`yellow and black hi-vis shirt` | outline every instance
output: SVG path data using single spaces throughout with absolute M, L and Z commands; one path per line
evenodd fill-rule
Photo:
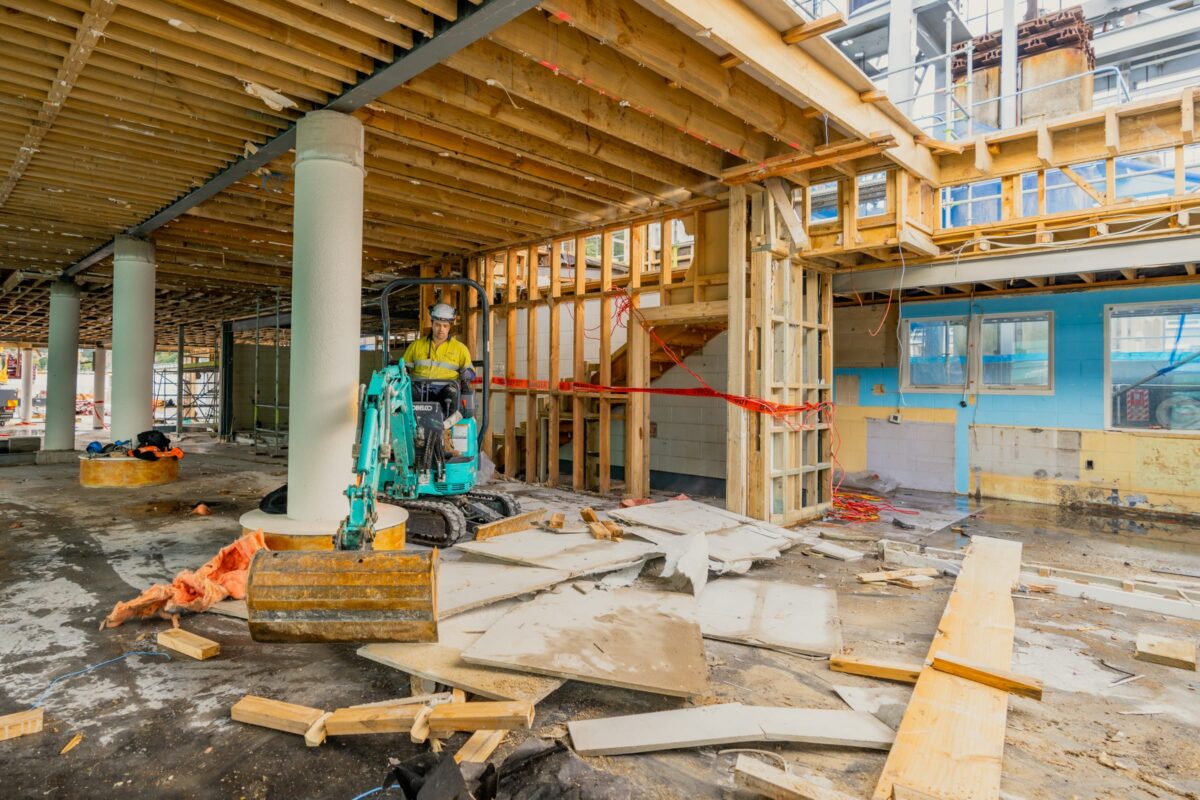
M 434 343 L 431 336 L 427 335 L 412 342 L 405 351 L 403 357 L 412 377 L 430 380 L 457 380 L 461 369 L 471 366 L 472 362 L 468 347 L 451 336 L 439 346 Z

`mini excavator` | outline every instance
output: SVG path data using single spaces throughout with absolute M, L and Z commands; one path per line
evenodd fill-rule
M 362 390 L 354 455 L 355 477 L 345 492 L 350 502 L 349 513 L 333 537 L 333 551 L 260 551 L 249 571 L 247 602 L 250 632 L 256 641 L 303 642 L 436 641 L 436 575 L 438 547 L 449 547 L 472 536 L 477 526 L 521 513 L 516 499 L 506 493 L 476 490 L 481 445 L 488 422 L 490 385 L 488 299 L 481 285 L 466 278 L 403 278 L 390 282 L 380 295 L 383 330 L 383 363 Z M 484 354 L 480 420 L 475 418 L 475 394 L 468 380 L 441 381 L 412 378 L 402 358 L 391 364 L 389 297 L 394 290 L 417 285 L 462 285 L 477 292 L 481 313 L 481 343 Z M 410 551 L 375 551 L 373 545 L 380 501 L 408 510 L 407 539 L 433 548 Z

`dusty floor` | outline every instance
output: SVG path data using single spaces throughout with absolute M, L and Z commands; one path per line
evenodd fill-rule
M 245 693 L 327 708 L 408 694 L 408 676 L 354 655 L 354 646 L 255 645 L 239 620 L 207 614 L 187 619 L 186 627 L 222 642 L 221 657 L 206 662 L 134 656 L 60 683 L 46 695 L 46 732 L 0 744 L 5 797 L 192 796 L 243 798 L 351 798 L 380 783 L 392 762 L 418 752 L 405 736 L 364 736 L 332 740 L 320 749 L 306 749 L 299 737 L 229 721 L 229 707 Z M 96 626 L 113 604 L 206 559 L 238 534 L 237 517 L 284 480 L 284 462 L 251 456 L 247 448 L 192 443 L 178 484 L 147 490 L 81 490 L 75 465 L 0 467 L 0 714 L 27 708 L 54 678 L 131 651 L 157 650 L 153 636 L 169 622 L 136 623 L 100 633 Z M 1046 700 L 1011 699 L 1003 787 L 1009 798 L 1169 798 L 1171 793 L 1098 764 L 1102 750 L 1186 791 L 1200 793 L 1200 674 L 1133 660 L 1133 641 L 1139 629 L 1200 641 L 1200 623 L 1038 594 L 1017 600 L 1016 669 L 1044 679 Z M 1128 577 L 1164 566 L 1200 572 L 1200 540 L 1193 523 L 1109 517 L 1028 504 L 907 495 L 904 502 L 930 509 L 972 511 L 973 517 L 937 532 L 904 531 L 878 523 L 858 530 L 945 547 L 962 547 L 974 533 L 1024 541 L 1024 560 Z M 907 661 L 923 658 L 950 589 L 949 579 L 925 591 L 858 585 L 853 575 L 879 563 L 869 560 L 852 565 L 793 552 L 753 570 L 754 577 L 837 588 L 846 647 L 854 652 Z M 823 661 L 710 640 L 711 696 L 699 702 L 734 700 L 753 704 L 845 708 L 829 687 L 884 685 L 830 672 Z M 707 748 L 661 754 L 592 759 L 591 764 L 629 779 L 633 797 L 738 797 L 729 772 L 734 756 Z M 535 736 L 563 737 L 567 720 L 679 707 L 679 699 L 570 682 L 538 705 Z M 795 745 L 762 745 L 857 797 L 869 795 L 886 756 L 878 752 Z M 565 493 L 517 486 L 531 504 L 575 501 Z M 208 501 L 215 515 L 204 518 L 185 513 L 196 500 Z M 1111 689 L 1122 674 L 1099 663 L 1145 677 Z M 58 751 L 79 731 L 85 738 L 66 756 Z M 501 754 L 521 739 L 514 735 Z

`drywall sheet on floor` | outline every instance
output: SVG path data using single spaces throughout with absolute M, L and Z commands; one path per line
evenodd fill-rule
M 695 598 L 690 594 L 629 588 L 582 593 L 570 586 L 556 592 L 543 594 L 509 612 L 462 654 L 466 662 L 677 696 L 695 696 L 708 690 L 708 673 Z
M 784 540 L 806 541 L 810 538 L 808 534 L 757 520 L 713 506 L 691 500 L 669 500 L 663 502 L 610 510 L 607 515 L 620 521 L 644 525 L 679 534 L 705 533 L 709 534 L 745 525 L 754 526 L 760 534 L 777 536 Z
M 746 706 L 737 702 L 591 720 L 573 721 L 568 726 L 575 751 L 582 755 L 613 755 L 698 747 L 709 745 L 771 741 L 797 742 L 887 750 L 894 738 L 894 732 L 870 714 L 854 711 Z
M 872 714 L 893 729 L 898 728 L 912 693 L 911 687 L 888 686 L 882 687 L 856 687 L 834 686 L 834 690 L 845 703 L 853 710 Z
M 460 614 L 439 623 L 439 641 L 435 643 L 379 643 L 363 646 L 357 652 L 361 656 L 412 675 L 459 688 L 467 692 L 495 700 L 527 700 L 537 703 L 564 683 L 561 679 L 468 664 L 461 657 L 462 650 L 474 643 L 489 627 L 519 604 L 520 600 L 507 600 Z
M 495 602 L 546 589 L 570 578 L 569 574 L 564 571 L 502 563 L 492 560 L 447 554 L 439 564 L 437 581 L 438 613 L 439 620 Z
M 538 530 L 529 530 L 501 536 L 484 542 L 468 542 L 455 546 L 458 550 L 495 560 L 558 570 L 568 573 L 572 577 L 619 569 L 641 562 L 661 551 L 656 545 L 638 540 L 613 541 L 596 539 L 589 533 L 554 533 Z
M 867 469 L 895 481 L 904 488 L 951 493 L 955 492 L 955 427 L 951 423 L 905 422 L 894 424 L 882 419 L 867 419 Z
M 840 624 L 837 615 L 837 595 L 833 590 L 799 586 L 791 584 L 730 576 L 709 582 L 700 596 L 700 624 L 704 637 L 811 655 L 830 655 L 841 650 Z

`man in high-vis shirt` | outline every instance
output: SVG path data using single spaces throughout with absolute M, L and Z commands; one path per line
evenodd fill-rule
M 435 400 L 442 403 L 449 427 L 459 418 L 454 415 L 473 416 L 473 393 L 469 382 L 475 378 L 469 348 L 449 334 L 457 315 L 454 308 L 447 303 L 436 303 L 430 310 L 431 328 L 428 334 L 412 342 L 405 351 L 403 357 L 410 374 L 416 380 L 457 381 L 459 385 L 457 393 L 451 385 L 436 392 L 425 392 L 419 384 L 413 383 L 414 400 Z M 449 430 L 447 427 L 447 452 L 454 452 L 449 444 Z M 468 399 L 464 404 L 459 398 Z

